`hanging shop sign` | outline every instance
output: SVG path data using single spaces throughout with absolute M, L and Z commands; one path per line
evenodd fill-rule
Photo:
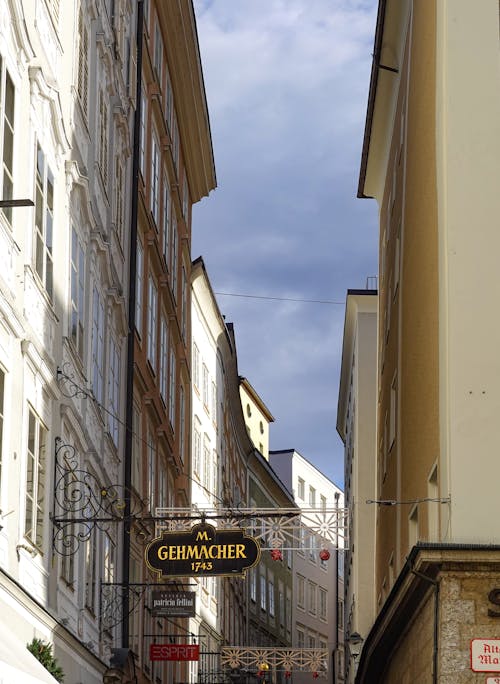
M 152 616 L 183 617 L 194 617 L 196 613 L 195 608 L 195 592 L 175 591 L 152 591 Z
M 260 558 L 260 546 L 257 540 L 249 536 L 241 529 L 219 529 L 207 524 L 197 524 L 188 532 L 170 531 L 163 532 L 161 537 L 153 539 L 146 548 L 145 559 L 149 568 L 162 577 L 180 576 L 217 575 L 228 576 L 243 575 L 247 569 L 257 564 Z
M 199 644 L 150 644 L 150 661 L 199 661 Z

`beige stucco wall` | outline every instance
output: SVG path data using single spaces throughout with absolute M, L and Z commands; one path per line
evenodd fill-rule
M 446 470 L 448 488 L 451 493 L 452 519 L 448 537 L 455 541 L 491 541 L 499 538 L 498 455 L 500 451 L 500 431 L 497 424 L 500 411 L 500 326 L 497 314 L 499 289 L 498 256 L 500 249 L 500 80 L 498 0 L 484 0 L 472 3 L 468 0 L 442 0 L 436 4 L 438 32 L 437 49 L 437 175 L 439 220 L 440 384 L 442 470 Z

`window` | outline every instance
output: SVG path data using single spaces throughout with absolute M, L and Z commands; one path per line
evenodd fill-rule
M 175 403 L 176 395 L 175 397 L 176 387 L 176 359 L 173 347 L 171 343 L 170 348 L 169 383 L 169 419 L 172 429 L 175 429 Z
M 171 281 L 172 293 L 175 301 L 177 298 L 177 279 L 178 275 L 177 270 L 177 261 L 178 239 L 177 223 L 176 219 L 174 215 L 172 215 L 172 233 L 171 256 Z
M 201 423 L 199 419 L 195 415 L 194 424 L 193 454 L 193 470 L 195 474 L 199 477 L 200 473 L 201 463 Z
M 158 289 L 152 276 L 150 274 L 148 285 L 148 310 L 147 314 L 148 318 L 147 335 L 147 357 L 154 372 L 156 369 L 157 323 Z
M 161 88 L 162 82 L 162 76 L 163 54 L 163 43 L 159 25 L 156 22 L 155 26 L 154 43 L 154 47 L 153 64 L 157 79 Z
M 25 504 L 25 516 L 24 533 L 31 543 L 39 549 L 43 547 L 43 540 L 45 505 L 45 477 L 47 430 L 33 410 L 29 406 L 28 417 L 26 485 Z
M 301 629 L 297 628 L 297 647 L 302 650 L 305 646 L 305 638 L 304 631 Z
M 120 419 L 119 415 L 120 409 L 119 395 L 120 391 L 120 349 L 115 339 L 110 335 L 109 350 L 108 394 L 108 429 L 114 444 L 118 447 L 119 429 L 119 423 Z
M 53 297 L 53 212 L 54 190 L 54 176 L 46 161 L 45 155 L 39 145 L 37 145 L 36 176 L 35 220 L 34 265 L 36 273 L 51 301 Z
M 211 493 L 217 500 L 218 488 L 218 481 L 219 467 L 218 469 L 219 458 L 216 450 L 213 451 L 212 470 L 212 489 Z
M 124 171 L 122 161 L 122 155 L 118 154 L 115 158 L 115 218 L 115 229 L 118 240 L 121 244 L 123 243 L 124 229 L 124 196 L 123 192 L 124 186 Z
M 92 385 L 94 397 L 98 403 L 102 404 L 103 400 L 104 364 L 104 306 L 102 298 L 96 286 L 94 286 L 93 294 L 92 343 Z
M 216 385 L 214 381 L 212 381 L 211 386 L 211 414 L 214 425 L 216 425 L 217 421 L 217 394 Z
M 85 274 L 84 251 L 77 233 L 73 226 L 72 231 L 71 264 L 70 263 L 71 310 L 70 337 L 79 356 L 83 359 L 84 327 L 84 284 Z
M 168 326 L 166 318 L 162 313 L 160 324 L 160 339 L 159 362 L 159 376 L 160 394 L 166 407 L 167 404 L 167 393 L 168 371 L 168 337 L 169 339 L 168 330 Z
M 182 206 L 183 216 L 186 224 L 188 220 L 189 196 L 189 191 L 186 171 L 184 174 L 183 187 L 183 202 Z
M 309 489 L 309 504 L 311 508 L 315 508 L 316 504 L 316 491 L 314 487 L 310 486 Z
M 314 635 L 309 635 L 308 638 L 308 647 L 311 648 L 311 649 L 316 647 L 316 640 Z
M 267 598 L 266 593 L 267 587 L 266 582 L 266 578 L 264 574 L 260 574 L 260 604 L 261 610 L 266 611 L 267 607 Z
M 136 298 L 135 321 L 135 327 L 140 337 L 142 333 L 142 320 L 143 304 L 142 300 L 143 296 L 143 271 L 144 251 L 141 243 L 137 242 L 136 267 Z
M 302 576 L 297 574 L 297 604 L 299 608 L 305 608 L 305 578 Z
M 199 389 L 200 383 L 200 377 L 199 373 L 200 365 L 200 352 L 195 342 L 193 345 L 193 356 L 192 365 L 193 383 L 195 388 Z
M 107 99 L 103 88 L 101 87 L 99 91 L 98 104 L 99 125 L 98 126 L 99 134 L 98 163 L 100 168 L 102 180 L 106 187 L 108 180 L 108 133 L 109 117 Z
M 174 163 L 178 172 L 179 166 L 179 131 L 176 114 L 174 110 L 173 114 L 172 131 L 172 151 Z
M 316 585 L 312 582 L 308 581 L 308 612 L 314 615 L 316 614 Z
M 163 182 L 164 191 L 163 204 L 163 238 L 162 243 L 163 255 L 165 263 L 168 268 L 169 264 L 170 234 L 170 193 L 168 181 L 168 176 L 164 173 Z
M 325 496 L 324 495 L 320 495 L 320 504 L 322 513 L 324 513 L 326 512 L 327 504 L 327 500 Z
M 156 464 L 156 447 L 155 445 L 154 430 L 150 423 L 148 426 L 147 439 L 147 473 L 148 477 L 147 482 L 147 489 L 148 487 L 147 495 L 150 511 L 153 511 L 154 505 L 154 488 Z
M 173 104 L 173 92 L 170 77 L 167 69 L 166 80 L 166 98 L 165 117 L 169 132 L 173 131 L 172 130 Z
M 139 157 L 140 171 L 144 179 L 145 171 L 145 156 L 146 134 L 147 105 L 147 100 L 146 95 L 144 89 L 142 89 L 141 96 L 141 119 L 140 124 Z
M 142 451 L 141 446 L 142 442 L 141 437 L 141 415 L 138 406 L 134 403 L 133 407 L 132 420 L 133 431 L 132 440 L 132 484 L 139 493 L 142 485 L 141 470 L 141 466 L 142 460 L 141 455 Z
M 211 465 L 210 460 L 210 441 L 208 435 L 204 434 L 203 455 L 203 484 L 204 488 L 208 491 L 210 486 L 211 475 L 210 470 Z
M 185 394 L 184 387 L 181 385 L 179 389 L 179 455 L 180 459 L 184 462 L 185 458 Z
M 107 532 L 105 531 L 103 541 L 103 581 L 109 583 L 114 582 L 115 577 L 116 555 L 116 550 L 115 543 Z
M 257 573 L 255 569 L 253 569 L 252 571 L 251 569 L 250 582 L 250 597 L 251 601 L 256 602 L 257 594 Z
M 13 163 L 14 141 L 14 122 L 15 100 L 15 91 L 13 82 L 6 68 L 4 62 L 0 55 L 0 146 L 1 156 L 0 179 L 0 195 L 3 200 L 8 200 L 13 198 Z M 12 221 L 12 208 L 6 208 L 2 210 L 9 223 Z
M 95 528 L 92 529 L 89 537 L 86 543 L 85 552 L 85 607 L 93 613 L 95 610 L 95 606 L 97 583 L 97 578 L 96 561 L 97 555 L 96 532 Z
M 322 620 L 327 620 L 327 592 L 324 588 L 319 588 L 319 615 Z
M 340 600 L 339 598 L 337 607 L 338 613 L 337 621 L 338 623 L 338 629 L 342 631 L 343 631 L 344 627 L 344 602 L 341 598 Z
M 82 9 L 80 7 L 78 21 L 78 63 L 77 86 L 77 93 L 85 119 L 88 117 L 88 96 L 89 74 L 89 34 L 87 25 L 85 23 Z
M 157 228 L 159 224 L 159 213 L 160 191 L 159 185 L 160 165 L 160 150 L 157 136 L 153 133 L 151 140 L 151 168 L 150 191 L 150 204 L 151 212 Z
M 298 481 L 297 494 L 298 498 L 304 501 L 305 497 L 305 481 L 300 477 L 299 476 Z
M 268 580 L 268 611 L 271 617 L 275 617 L 275 603 L 274 588 L 274 584 L 272 580 Z
M 202 369 L 202 389 L 203 403 L 205 408 L 209 411 L 209 377 L 207 365 L 203 364 Z
M 184 343 L 186 343 L 187 335 L 187 327 L 188 305 L 187 299 L 188 295 L 187 278 L 185 265 L 182 266 L 181 281 L 181 332 Z

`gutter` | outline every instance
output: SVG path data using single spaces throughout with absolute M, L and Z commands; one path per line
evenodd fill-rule
M 371 135 L 373 123 L 373 119 L 378 83 L 379 69 L 381 68 L 380 61 L 380 57 L 385 20 L 387 0 L 379 0 L 379 4 L 377 18 L 375 34 L 373 55 L 367 109 L 362 151 L 360 174 L 358 186 L 357 198 L 374 198 L 364 194 L 364 187 L 366 176 Z
M 134 115 L 134 127 L 131 196 L 131 210 L 129 256 L 129 292 L 127 350 L 125 436 L 124 463 L 124 480 L 125 500 L 122 547 L 122 580 L 125 590 L 122 600 L 123 605 L 122 620 L 122 648 L 129 648 L 129 615 L 130 611 L 129 592 L 130 573 L 131 527 L 130 515 L 131 511 L 133 411 L 134 359 L 135 329 L 136 291 L 136 266 L 137 244 L 138 209 L 139 149 L 141 113 L 143 25 L 143 0 L 137 0 L 137 18 L 136 37 L 137 45 L 136 100 L 136 109 Z

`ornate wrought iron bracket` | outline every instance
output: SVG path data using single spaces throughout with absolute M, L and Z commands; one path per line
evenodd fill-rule
M 52 518 L 54 551 L 61 555 L 71 555 L 77 552 L 81 544 L 89 540 L 95 528 L 107 531 L 113 525 L 127 521 L 133 528 L 138 540 L 146 542 L 156 533 L 157 537 L 165 530 L 186 530 L 197 522 L 212 521 L 224 528 L 246 527 L 251 535 L 260 542 L 262 550 L 294 550 L 311 553 L 328 547 L 341 550 L 348 549 L 348 510 L 344 508 L 243 508 L 229 509 L 221 506 L 214 508 L 157 508 L 152 516 L 147 501 L 138 497 L 136 493 L 121 484 L 103 483 L 91 472 L 82 468 L 75 448 L 56 437 L 54 503 Z

